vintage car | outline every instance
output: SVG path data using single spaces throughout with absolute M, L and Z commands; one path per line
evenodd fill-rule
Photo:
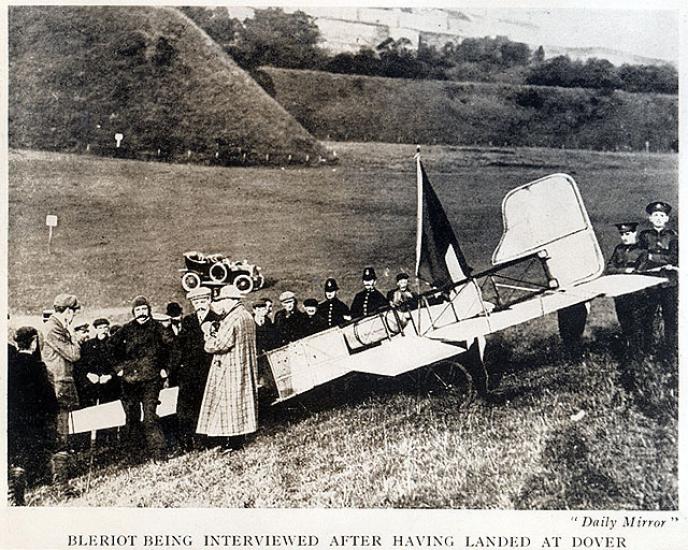
M 259 267 L 250 263 L 246 260 L 234 261 L 221 254 L 206 254 L 196 251 L 184 252 L 185 268 L 178 270 L 182 273 L 181 280 L 182 286 L 186 292 L 199 286 L 219 287 L 233 283 L 243 294 L 247 294 L 262 287 L 264 283 L 264 278 Z

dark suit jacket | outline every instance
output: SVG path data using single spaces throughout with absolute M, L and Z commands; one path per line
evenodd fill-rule
M 179 362 L 176 367 L 175 377 L 178 384 L 182 387 L 192 385 L 204 389 L 213 355 L 205 352 L 203 332 L 197 316 L 195 312 L 183 317 L 181 329 L 178 335 L 179 357 Z M 202 322 L 219 322 L 220 318 L 214 311 L 210 310 Z
M 353 318 L 360 318 L 372 314 L 381 309 L 383 309 L 389 305 L 387 300 L 381 292 L 375 288 L 369 291 L 364 289 L 357 293 L 354 298 L 351 307 L 351 314 Z

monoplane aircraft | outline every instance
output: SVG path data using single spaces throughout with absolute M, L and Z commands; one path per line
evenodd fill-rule
M 492 257 L 493 268 L 474 274 L 464 256 L 444 210 L 430 183 L 418 153 L 416 157 L 418 206 L 417 222 L 416 277 L 430 283 L 433 289 L 421 294 L 413 307 L 389 308 L 341 327 L 337 327 L 299 340 L 267 354 L 279 396 L 278 401 L 286 400 L 352 372 L 394 376 L 449 359 L 469 363 L 482 360 L 485 336 L 554 312 L 560 312 L 560 327 L 582 334 L 587 316 L 587 303 L 598 297 L 615 297 L 642 290 L 665 282 L 661 277 L 634 274 L 603 275 L 605 262 L 578 188 L 573 178 L 565 174 L 554 174 L 520 186 L 507 194 L 502 203 L 503 235 Z

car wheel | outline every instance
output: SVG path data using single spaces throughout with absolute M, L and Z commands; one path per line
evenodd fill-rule
M 184 290 L 188 292 L 195 288 L 199 287 L 201 283 L 201 280 L 198 274 L 193 272 L 187 272 L 182 276 L 181 281 L 182 286 Z
M 223 283 L 227 280 L 228 272 L 227 266 L 223 262 L 218 262 L 210 267 L 209 274 L 211 280 L 217 283 Z
M 253 281 L 249 275 L 244 274 L 240 274 L 234 278 L 233 283 L 236 287 L 242 294 L 246 294 L 250 293 L 253 289 L 254 285 Z

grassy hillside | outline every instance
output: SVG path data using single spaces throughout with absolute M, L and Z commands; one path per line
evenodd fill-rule
M 567 359 L 559 343 L 553 318 L 508 331 L 501 339 L 488 342 L 488 363 L 503 370 L 501 390 L 508 399 L 505 403 L 491 406 L 466 400 L 465 386 L 458 383 L 444 386 L 426 369 L 398 379 L 353 378 L 334 399 L 326 388 L 275 409 L 262 411 L 260 432 L 244 449 L 224 455 L 215 450 L 194 451 L 161 464 L 130 465 L 117 454 L 103 449 L 89 483 L 84 455 L 74 483 L 84 495 L 66 502 L 73 506 L 200 507 L 350 507 L 443 508 L 668 510 L 678 508 L 676 394 L 668 390 L 676 385 L 676 370 L 655 362 L 646 371 L 648 386 L 661 391 L 655 400 L 663 415 L 648 414 L 648 400 L 626 389 L 621 382 L 623 367 L 610 351 L 616 339 L 609 310 L 596 308 L 583 359 Z M 33 489 L 28 498 L 32 505 L 64 504 L 49 486 Z
M 139 158 L 157 158 L 222 163 L 285 163 L 291 154 L 293 162 L 315 161 L 327 152 L 290 115 L 273 100 L 202 31 L 176 9 L 151 7 L 118 7 L 16 6 L 9 9 L 9 146 L 58 151 L 83 152 Z M 115 133 L 124 134 L 121 150 L 115 150 Z
M 263 68 L 261 82 L 291 114 L 319 138 L 346 141 L 372 141 L 435 144 L 528 146 L 606 150 L 643 150 L 648 140 L 652 151 L 670 151 L 678 135 L 678 97 L 618 92 L 608 93 L 597 90 L 436 81 L 419 81 L 333 74 L 320 72 Z

